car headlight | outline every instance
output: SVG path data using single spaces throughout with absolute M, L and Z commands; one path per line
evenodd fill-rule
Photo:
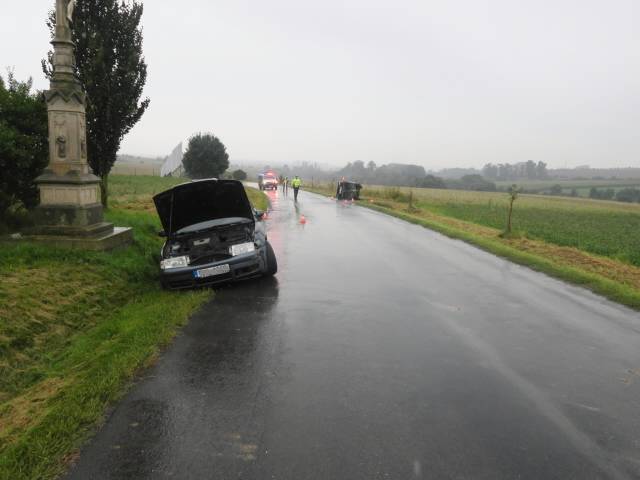
M 175 268 L 185 267 L 189 265 L 190 261 L 189 256 L 182 256 L 178 257 L 174 257 L 166 259 L 161 261 L 160 266 L 162 270 L 174 269 Z
M 248 243 L 239 244 L 231 246 L 229 250 L 231 255 L 235 256 L 243 254 L 250 253 L 255 251 L 255 247 L 254 243 L 250 242 Z

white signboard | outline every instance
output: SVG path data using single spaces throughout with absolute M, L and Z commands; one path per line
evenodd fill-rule
M 182 160 L 183 162 L 183 155 L 182 142 L 175 147 L 175 148 L 164 163 L 161 168 L 161 176 L 169 176 L 174 174 L 174 172 L 179 172 L 177 175 L 182 173 L 183 169 Z

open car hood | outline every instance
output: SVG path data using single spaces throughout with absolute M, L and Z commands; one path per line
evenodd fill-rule
M 156 195 L 153 199 L 164 230 L 169 237 L 185 228 L 216 220 L 231 218 L 245 219 L 255 222 L 254 212 L 241 182 L 234 180 L 224 180 L 210 179 L 208 180 L 200 180 L 182 184 Z

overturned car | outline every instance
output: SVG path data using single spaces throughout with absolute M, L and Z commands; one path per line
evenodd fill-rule
M 336 199 L 341 200 L 360 200 L 360 192 L 362 188 L 361 184 L 354 182 L 347 181 L 343 179 L 338 183 L 336 194 Z
M 154 202 L 164 230 L 159 234 L 167 239 L 161 251 L 161 284 L 166 289 L 183 289 L 273 275 L 277 272 L 277 262 L 273 249 L 267 240 L 267 236 L 261 213 L 252 208 L 241 181 L 208 179 L 181 184 L 155 196 Z

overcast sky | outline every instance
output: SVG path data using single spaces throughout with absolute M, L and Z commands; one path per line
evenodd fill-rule
M 487 162 L 547 161 L 551 166 L 640 166 L 640 0 L 366 0 L 146 0 L 144 18 L 145 52 L 149 70 L 146 94 L 152 99 L 149 111 L 123 142 L 121 153 L 165 156 L 180 141 L 199 131 L 212 131 L 225 143 L 233 159 L 270 163 L 308 161 L 338 165 L 355 160 L 422 164 L 428 168 L 480 166 Z M 3 26 L 0 30 L 0 66 L 13 67 L 18 78 L 33 76 L 38 89 L 47 87 L 39 65 L 49 46 L 45 18 L 54 0 L 3 1 Z

